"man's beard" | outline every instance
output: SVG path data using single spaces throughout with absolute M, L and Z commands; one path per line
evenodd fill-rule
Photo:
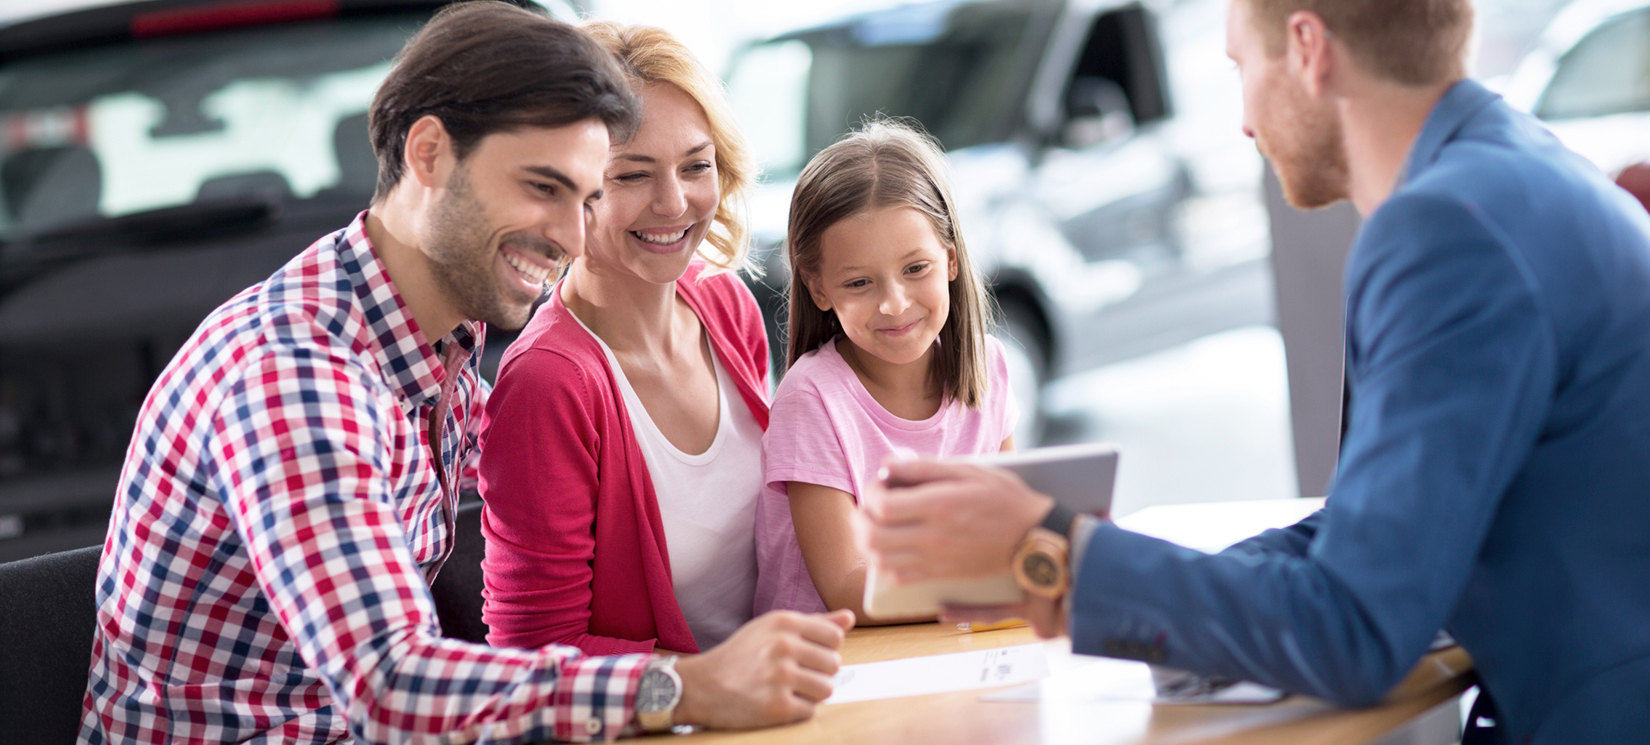
M 465 168 L 456 169 L 446 188 L 446 194 L 432 209 L 428 250 L 433 278 L 438 287 L 464 316 L 503 329 L 518 329 L 526 324 L 535 298 L 507 297 L 494 270 L 494 253 L 488 240 L 494 229 L 487 221 L 483 205 L 473 196 Z M 526 251 L 555 256 L 561 253 L 538 236 L 514 233 L 502 239 L 501 244 L 513 244 Z
M 1348 166 L 1340 121 L 1331 106 L 1317 105 L 1285 81 L 1283 94 L 1271 121 L 1280 124 L 1269 128 L 1270 132 L 1258 133 L 1257 144 L 1263 155 L 1269 158 L 1279 178 L 1285 199 L 1297 209 L 1308 210 L 1326 207 L 1349 197 Z

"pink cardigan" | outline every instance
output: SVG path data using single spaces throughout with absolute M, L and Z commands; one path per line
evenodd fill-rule
M 481 526 L 486 540 L 483 618 L 490 628 L 488 643 L 498 647 L 535 648 L 553 643 L 576 646 L 593 656 L 651 651 L 656 646 L 689 653 L 699 651 L 674 595 L 668 549 L 653 485 L 615 379 L 600 345 L 569 312 L 557 292 L 541 307 L 505 355 L 487 407 L 481 447 L 480 486 L 485 505 Z M 675 289 L 701 320 L 712 347 L 759 424 L 766 430 L 768 346 L 759 308 L 749 290 L 731 272 L 700 278 L 706 265 L 695 260 Z

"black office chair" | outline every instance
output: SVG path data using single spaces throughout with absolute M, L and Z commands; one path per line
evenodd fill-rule
M 432 585 L 432 591 L 444 636 L 484 644 L 489 629 L 482 619 L 482 598 L 483 580 L 481 564 L 484 553 L 484 541 L 480 527 L 482 502 L 477 501 L 460 504 L 455 515 L 455 542 L 452 552 Z
M 46 745 L 69 744 L 76 742 L 89 672 L 96 617 L 94 590 L 101 546 L 95 546 L 0 564 L 0 741 Z

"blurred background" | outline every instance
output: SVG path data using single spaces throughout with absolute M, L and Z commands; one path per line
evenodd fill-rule
M 669 28 L 727 81 L 732 102 L 764 166 L 763 183 L 750 206 L 762 275 L 747 279 L 768 313 L 774 339 L 786 274 L 780 244 L 790 188 L 807 157 L 868 114 L 916 117 L 946 145 L 969 249 L 997 292 L 1022 410 L 1021 444 L 1114 441 L 1122 451 L 1116 514 L 1158 504 L 1322 495 L 1328 479 L 1298 470 L 1284 338 L 1278 329 L 1273 246 L 1260 157 L 1241 132 L 1239 80 L 1224 53 L 1225 0 L 955 0 L 910 4 L 878 0 L 583 0 L 546 2 L 562 17 L 594 16 Z M 363 111 L 392 54 L 429 13 L 414 1 L 391 12 L 354 12 L 351 0 L 270 0 L 259 13 L 121 11 L 125 6 L 51 0 L 6 0 L 0 17 L 0 561 L 99 542 L 131 422 L 149 384 L 204 314 L 364 207 L 374 176 Z M 1650 13 L 1631 0 L 1481 0 L 1475 75 L 1550 121 L 1555 131 L 1612 174 L 1650 153 Z M 494 361 L 509 338 L 490 337 Z

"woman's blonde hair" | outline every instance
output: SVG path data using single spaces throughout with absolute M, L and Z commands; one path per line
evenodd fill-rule
M 615 57 L 634 84 L 668 83 L 678 88 L 699 104 L 709 124 L 721 197 L 707 239 L 714 253 L 701 246 L 699 252 L 711 265 L 730 270 L 745 268 L 750 235 L 745 220 L 746 199 L 755 171 L 748 145 L 727 101 L 722 83 L 703 66 L 686 46 L 668 32 L 660 28 L 598 20 L 584 22 L 580 27 Z
M 788 366 L 843 331 L 834 311 L 822 311 L 809 299 L 807 281 L 818 276 L 823 233 L 832 225 L 867 210 L 908 206 L 925 215 L 942 244 L 954 254 L 958 275 L 948 283 L 949 314 L 933 359 L 935 377 L 941 381 L 945 396 L 978 408 L 988 385 L 984 357 L 985 334 L 993 319 L 991 302 L 968 257 L 946 174 L 940 143 L 909 122 L 878 117 L 818 153 L 802 171 L 793 195 L 787 234 L 790 265 Z

